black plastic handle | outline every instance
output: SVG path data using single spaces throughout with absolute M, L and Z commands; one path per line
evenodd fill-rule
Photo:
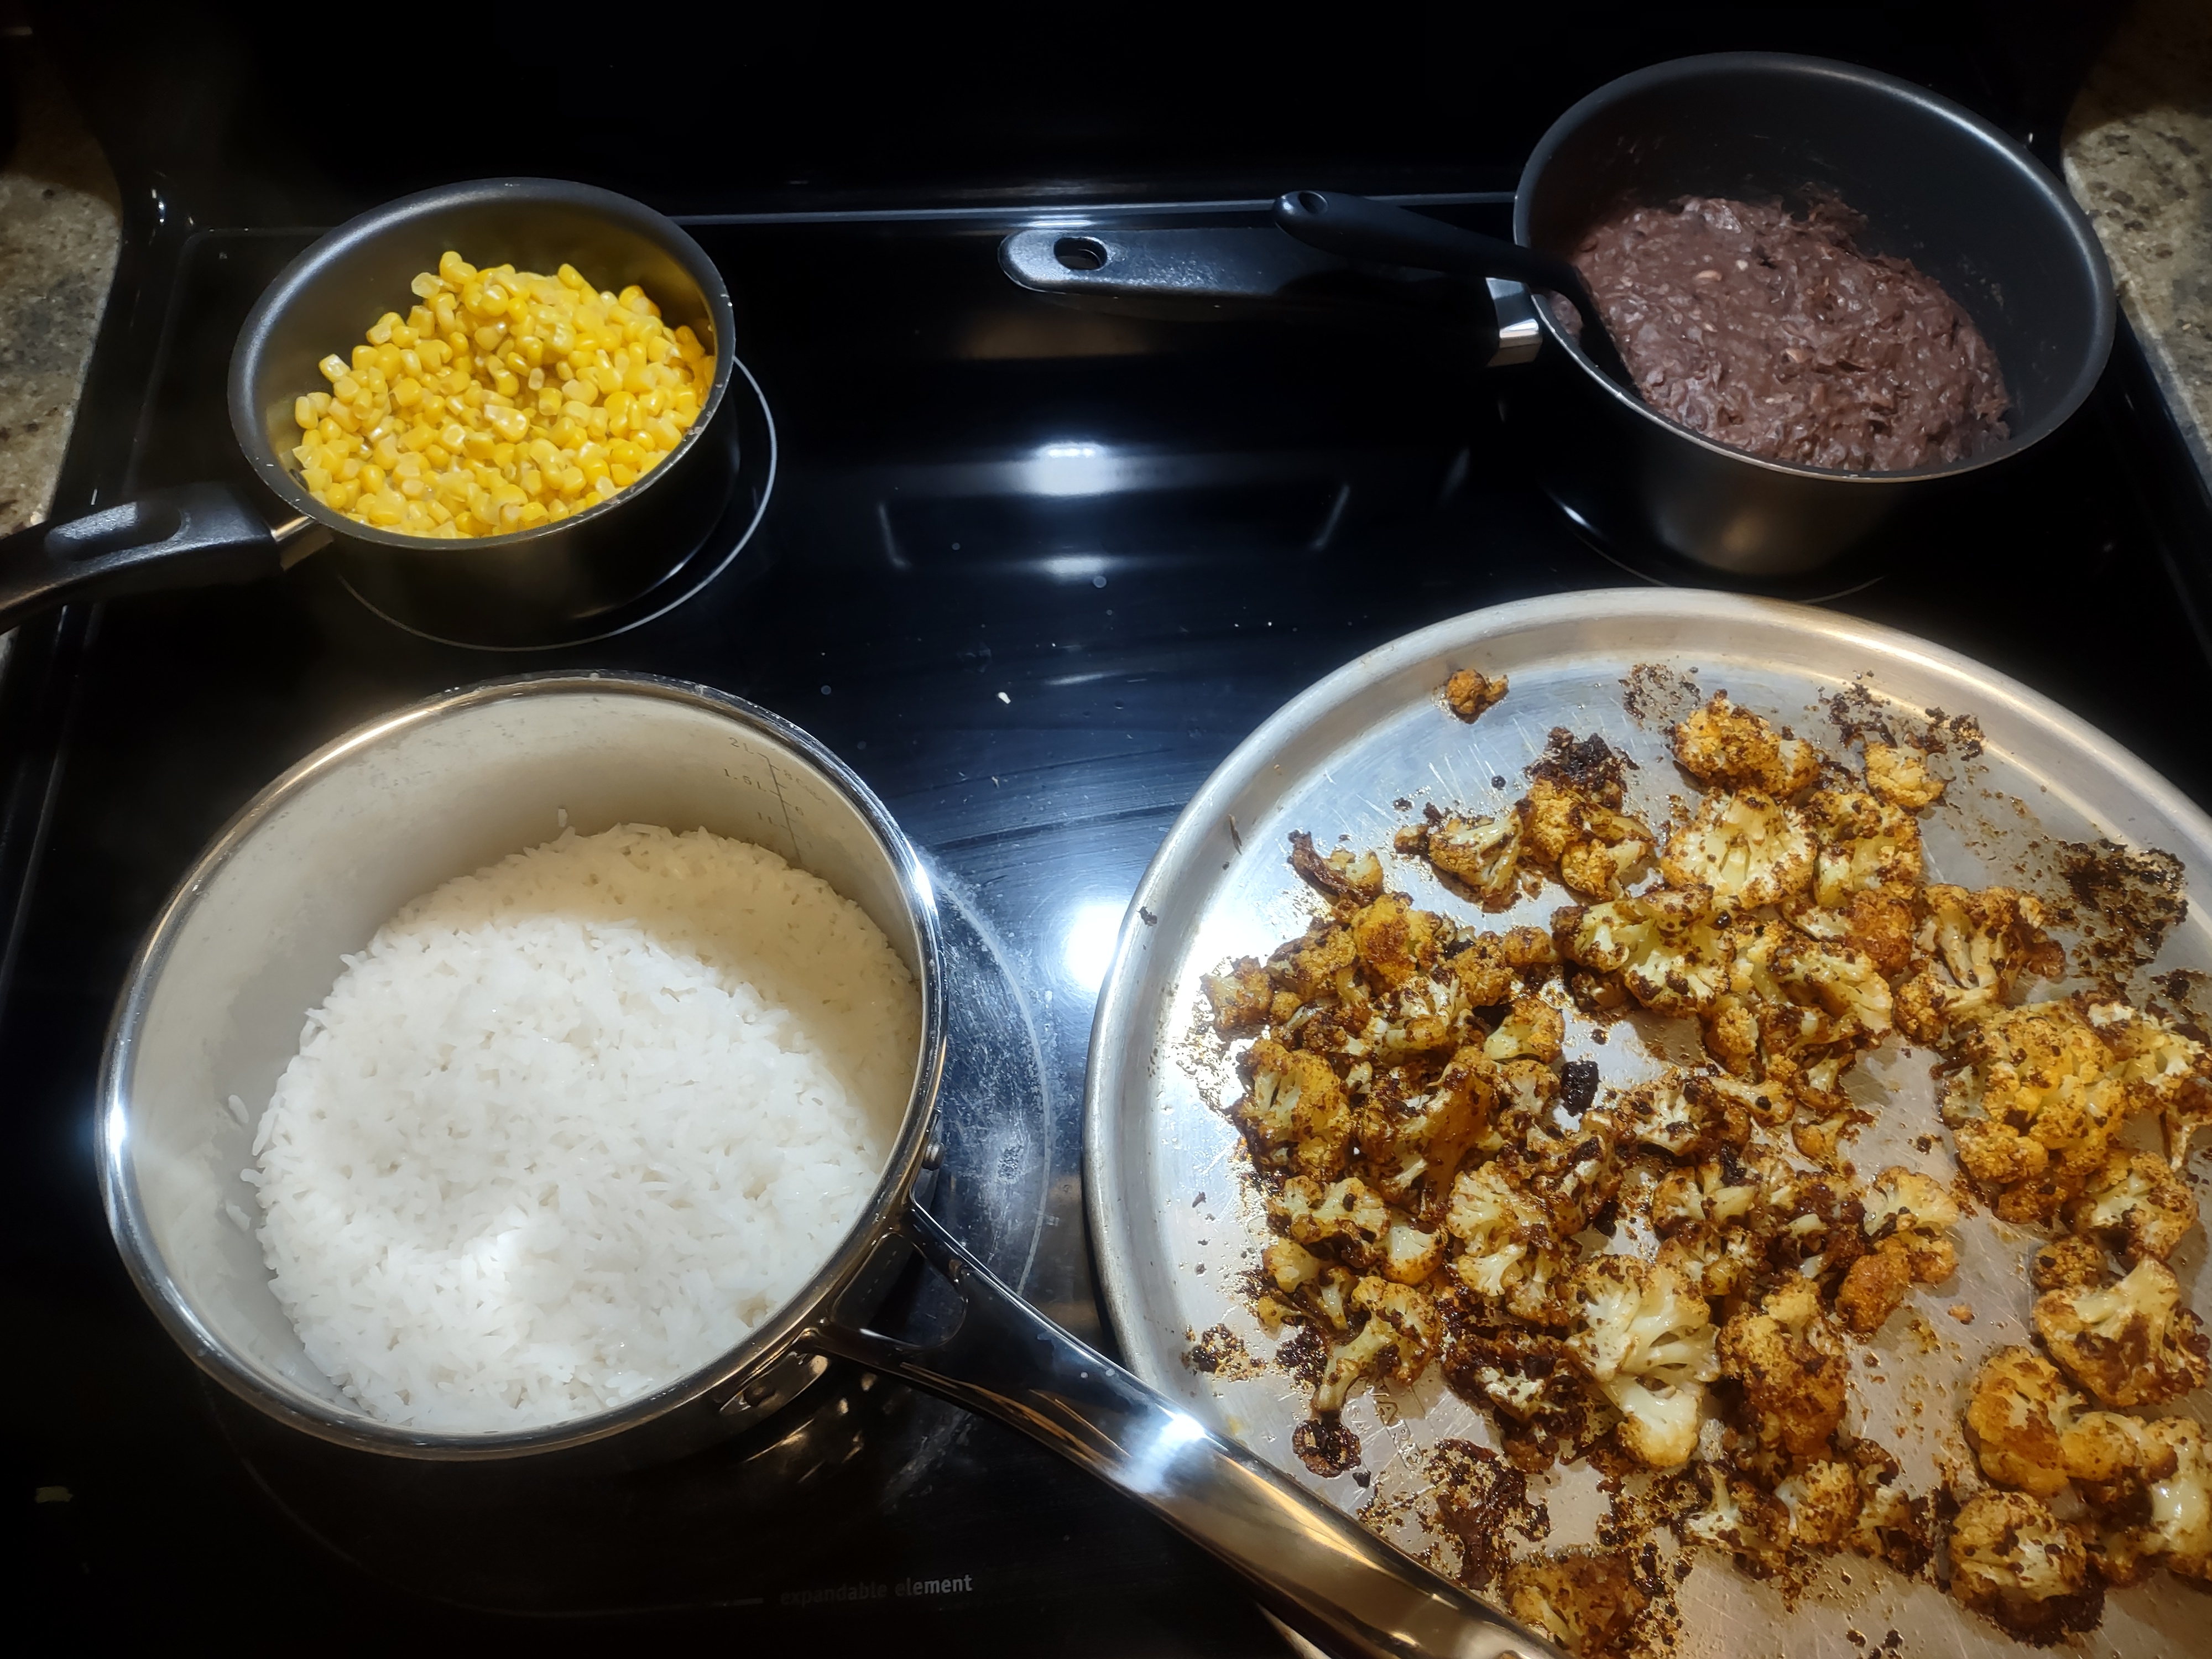
M 0 539 L 0 631 L 63 604 L 139 592 L 247 582 L 277 574 L 283 563 L 283 539 L 240 493 L 228 485 L 204 483 L 150 493 L 125 503 L 76 520 L 40 524 Z
M 1360 196 L 1333 191 L 1292 191 L 1278 198 L 1272 214 L 1281 230 L 1315 248 L 1350 258 L 1445 272 L 1465 278 L 1495 277 L 1559 294 L 1574 306 L 1581 319 L 1580 343 L 1595 366 L 1625 385 L 1631 381 L 1584 281 L 1572 264 L 1520 246 Z
M 992 1274 L 919 1205 L 910 1205 L 901 1232 L 960 1292 L 966 1304 L 958 1329 L 933 1346 L 909 1345 L 830 1316 L 799 1334 L 798 1348 L 856 1361 L 1010 1424 L 1142 1504 L 1245 1576 L 1270 1610 L 1339 1659 L 1564 1659 L 1556 1647 L 1389 1544 L 1240 1445 L 1221 1438 L 1146 1383 L 1052 1323 Z

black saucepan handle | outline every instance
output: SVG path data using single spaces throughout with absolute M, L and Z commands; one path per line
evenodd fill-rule
M 1564 295 L 1574 306 L 1581 319 L 1580 343 L 1599 369 L 1625 384 L 1630 381 L 1589 291 L 1574 265 L 1516 244 L 1360 196 L 1334 191 L 1293 191 L 1279 197 L 1272 211 L 1275 223 L 1285 233 L 1313 247 L 1346 258 L 1445 272 L 1465 278 L 1498 277 Z
M 43 523 L 0 538 L 0 630 L 60 605 L 140 592 L 246 582 L 270 576 L 305 551 L 306 536 L 327 534 L 305 518 L 273 530 L 241 493 L 227 484 L 203 483 L 152 492 L 118 506 L 70 520 Z
M 958 1330 L 934 1346 L 911 1346 L 831 1316 L 800 1334 L 799 1348 L 848 1358 L 1012 1425 L 1149 1509 L 1243 1575 L 1271 1611 L 1340 1659 L 1561 1659 L 1552 1644 L 1396 1549 L 1248 1450 L 1212 1433 L 1190 1414 L 1047 1319 L 994 1276 L 919 1205 L 910 1205 L 902 1232 L 926 1260 L 958 1290 L 967 1304 Z

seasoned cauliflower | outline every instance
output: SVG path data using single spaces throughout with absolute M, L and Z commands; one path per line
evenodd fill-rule
M 1388 1081 L 1370 1087 L 1356 1119 L 1360 1158 L 1377 1189 L 1387 1200 L 1427 1213 L 1441 1204 L 1462 1162 L 1486 1132 L 1498 1087 L 1498 1067 L 1472 1045 L 1460 1049 L 1431 1086 L 1408 1098 Z
M 2155 1455 L 2140 1420 L 2111 1413 L 2085 1411 L 2086 1400 L 2068 1388 L 2057 1370 L 2028 1348 L 2014 1345 L 1991 1353 L 1977 1376 L 1964 1420 L 1983 1474 L 1990 1480 L 2049 1499 L 2067 1490 L 2070 1481 L 2106 1486 L 2144 1468 Z
M 1649 827 L 1622 811 L 1624 798 L 1620 758 L 1596 735 L 1577 741 L 1564 730 L 1554 731 L 1547 756 L 1531 769 L 1532 783 L 1523 807 L 1524 854 L 1555 868 L 1561 884 L 1578 895 L 1600 901 L 1619 896 L 1626 879 L 1650 858 L 1654 839 Z
M 1441 1322 L 1429 1293 L 1418 1286 L 1369 1276 L 1360 1279 L 1352 1293 L 1353 1308 L 1367 1318 L 1356 1336 L 1333 1351 L 1312 1401 L 1314 1412 L 1325 1416 L 1336 1415 L 1358 1384 L 1383 1374 L 1403 1384 L 1415 1381 L 1434 1356 L 1441 1334 Z
M 1256 1162 L 1324 1179 L 1333 1178 L 1343 1170 L 1355 1122 L 1351 1101 L 1338 1075 L 1322 1056 L 1303 1050 L 1289 1050 L 1271 1038 L 1256 1040 L 1241 1060 L 1251 1085 L 1232 1110 L 1253 1148 Z
M 1954 1131 L 1960 1161 L 1971 1176 L 1992 1187 L 2018 1189 L 1997 1206 L 2007 1220 L 2039 1220 L 2103 1167 L 2110 1139 L 2124 1119 L 2130 1103 L 2126 1086 L 2113 1071 L 2112 1053 L 2071 1003 L 2047 1003 L 1994 1011 L 1966 1029 L 1954 1048 L 1964 1068 L 1951 1077 L 1941 1105 L 1942 1115 Z
M 1202 976 L 1201 984 L 1213 1011 L 1213 1027 L 1225 1036 L 1255 1029 L 1266 1023 L 1271 1013 L 1274 990 L 1267 971 L 1255 957 L 1237 957 L 1219 972 Z
M 1754 791 L 1705 797 L 1691 821 L 1669 835 L 1658 861 L 1668 883 L 1680 888 L 1707 886 L 1718 905 L 1751 907 L 1787 904 L 1809 890 L 1814 872 L 1813 835 L 1797 810 Z
M 1850 1051 L 1880 1041 L 1892 1025 L 1890 989 L 1869 959 L 1847 948 L 1815 940 L 1780 923 L 1739 924 L 1732 932 L 1729 988 L 1715 1000 L 1702 1022 L 1707 1051 L 1741 1079 L 1796 1081 L 1802 1094 L 1831 1095 Z M 1838 1096 L 1823 1115 L 1848 1109 L 1848 1103 Z
M 1349 931 L 1331 919 L 1316 919 L 1299 938 L 1288 941 L 1271 954 L 1267 965 L 1270 981 L 1279 993 L 1287 993 L 1302 1004 L 1336 994 L 1340 977 L 1352 969 L 1358 958 Z
M 1293 1241 L 1305 1246 L 1327 1245 L 1339 1260 L 1357 1270 L 1407 1285 L 1421 1283 L 1443 1264 L 1444 1239 L 1441 1232 L 1425 1231 L 1389 1206 L 1358 1177 L 1348 1177 L 1327 1187 L 1310 1177 L 1293 1176 L 1267 1201 L 1271 1217 Z
M 2147 1256 L 2166 1261 L 2197 1219 L 2199 1207 L 2192 1192 L 2164 1161 L 2152 1155 L 2115 1150 L 2108 1152 L 2102 1167 L 2087 1179 L 2081 1195 L 2065 1205 L 2063 1217 L 2071 1231 L 2105 1238 L 2131 1261 Z
M 2144 1522 L 2106 1534 L 2096 1553 L 2106 1578 L 2120 1584 L 2139 1582 L 2154 1565 L 2198 1580 L 2212 1580 L 2212 1448 L 2208 1448 L 2203 1426 L 2188 1419 L 2171 1418 L 2141 1425 L 2153 1449 L 2145 1457 L 2141 1504 L 2148 1516 Z
M 2155 1017 L 2121 1004 L 2101 1004 L 2089 1006 L 2087 1016 L 2119 1061 L 2119 1073 L 2142 1109 L 2160 1111 L 2165 1116 L 2170 1158 L 2177 1171 L 2185 1162 L 2187 1142 L 2193 1130 L 2212 1123 L 2212 1050 Z
M 1790 1541 L 1792 1516 L 1787 1505 L 1742 1474 L 1706 1463 L 1703 1468 L 1708 1494 L 1707 1506 L 1685 1518 L 1680 1529 L 1687 1540 L 1729 1549 L 1747 1571 L 1757 1577 L 1765 1577 L 1785 1562 Z
M 1486 1323 L 1468 1316 L 1446 1316 L 1442 1364 L 1453 1387 L 1465 1395 L 1481 1398 L 1516 1422 L 1528 1424 L 1554 1417 L 1567 1420 L 1579 1416 L 1582 1409 L 1579 1375 L 1567 1361 L 1559 1337 L 1513 1322 Z
M 1934 803 L 1942 794 L 1946 783 L 1927 773 L 1925 752 L 1916 746 L 1899 746 L 1869 741 L 1865 749 L 1867 787 L 1887 803 L 1910 810 L 1919 810 Z
M 1777 731 L 1760 716 L 1734 706 L 1724 691 L 1716 693 L 1705 706 L 1683 720 L 1674 730 L 1674 750 L 1680 765 L 1704 785 L 1722 788 L 1755 788 L 1772 796 L 1787 796 L 1814 781 L 1825 758 L 1813 744 Z
M 1741 1161 L 1731 1150 L 1723 1148 L 1719 1154 L 1694 1166 L 1670 1170 L 1660 1180 L 1650 1202 L 1650 1212 L 1653 1228 L 1664 1238 L 1698 1224 L 1720 1228 L 1755 1215 L 1760 1195 L 1759 1171 Z
M 2033 1305 L 2034 1325 L 2057 1364 L 2105 1405 L 2124 1407 L 2157 1403 L 2179 1397 L 2205 1384 L 2211 1344 L 2195 1313 L 2181 1306 L 2179 1282 L 2161 1261 L 2146 1256 L 2120 1281 L 2108 1287 L 2083 1286 L 2045 1291 Z
M 1738 1295 L 1748 1287 L 1765 1264 L 1759 1237 L 1747 1228 L 1722 1222 L 1670 1222 L 1655 1259 L 1658 1265 L 1670 1269 L 1697 1294 L 1708 1299 Z
M 1847 1328 L 1861 1334 L 1872 1334 L 1896 1309 L 1911 1282 L 1939 1283 L 1957 1269 L 1956 1247 L 1946 1231 L 1958 1220 L 1957 1206 L 1947 1191 L 1930 1178 L 1896 1165 L 1884 1170 L 1863 1197 L 1863 1227 L 1870 1251 L 1851 1262 L 1836 1297 L 1835 1310 Z
M 1352 915 L 1350 921 L 1352 941 L 1360 965 L 1376 986 L 1394 990 L 1418 975 L 1425 975 L 1438 959 L 1443 944 L 1441 918 L 1413 907 L 1409 898 L 1400 893 L 1384 893 Z
M 1526 1626 L 1548 1636 L 1574 1656 L 1601 1656 L 1617 1650 L 1648 1600 L 1636 1583 L 1625 1555 L 1575 1553 L 1520 1561 L 1509 1567 L 1504 1577 L 1504 1598 L 1510 1612 Z
M 1910 902 L 1917 892 L 1923 872 L 1923 856 L 1918 823 L 1909 813 L 1866 792 L 1823 787 L 1808 797 L 1802 814 L 1816 842 L 1814 897 L 1826 909 L 1844 911 L 1863 893 Z
M 1860 1438 L 1850 1446 L 1850 1454 L 1860 1488 L 1858 1512 L 1846 1546 L 1871 1559 L 1885 1560 L 1906 1577 L 1916 1576 L 1933 1553 L 1931 1523 L 1934 1504 L 1929 1498 L 1914 1498 L 1905 1488 L 1899 1461 L 1870 1439 Z
M 1536 928 L 1521 926 L 1504 932 L 1462 933 L 1446 945 L 1446 966 L 1470 1007 L 1488 1007 L 1509 1002 L 1528 985 L 1540 981 L 1556 963 L 1556 955 L 1550 937 Z
M 1848 1363 L 1841 1339 L 1822 1312 L 1815 1286 L 1800 1278 L 1766 1297 L 1757 1312 L 1740 1312 L 1723 1328 L 1717 1348 L 1721 1371 L 1742 1384 L 1747 1430 L 1767 1461 L 1819 1459 L 1827 1455 L 1845 1403 Z
M 1495 1161 L 1460 1173 L 1453 1186 L 1444 1226 L 1462 1247 L 1451 1258 L 1452 1273 L 1480 1297 L 1504 1304 L 1523 1318 L 1549 1298 L 1562 1259 L 1563 1241 L 1552 1206 L 1512 1177 L 1511 1166 Z
M 1918 1042 L 1940 1042 L 1956 1024 L 1985 1016 L 2012 999 L 2022 977 L 2057 978 L 2064 973 L 2064 951 L 2044 931 L 2045 915 L 2038 900 L 2008 888 L 1996 886 L 1977 893 L 1955 886 L 1936 884 L 1923 890 L 1928 913 L 1917 940 L 1930 963 L 1898 990 L 1898 1024 Z
M 1313 1254 L 1291 1239 L 1272 1240 L 1261 1255 L 1262 1272 L 1275 1291 L 1261 1296 L 1255 1306 L 1264 1326 L 1273 1331 L 1285 1322 L 1316 1323 L 1340 1334 L 1348 1332 L 1352 1311 L 1351 1296 L 1358 1280 L 1348 1270 Z
M 1576 1273 L 1570 1293 L 1580 1321 L 1566 1342 L 1569 1355 L 1623 1415 L 1618 1435 L 1625 1449 L 1649 1467 L 1672 1468 L 1686 1462 L 1696 1449 L 1703 1385 L 1717 1376 L 1710 1316 L 1705 1303 L 1669 1269 L 1632 1257 L 1607 1255 L 1584 1264 Z
M 1509 681 L 1505 675 L 1490 677 L 1474 668 L 1458 670 L 1449 676 L 1441 691 L 1447 707 L 1462 722 L 1471 722 L 1508 695 Z
M 1515 998 L 1505 1017 L 1484 1042 L 1483 1054 L 1495 1063 L 1529 1058 L 1547 1064 L 1559 1058 L 1565 1035 L 1565 1020 L 1558 1009 L 1534 996 Z
M 1617 973 L 1636 1001 L 1664 1015 L 1694 1016 L 1704 1012 L 1727 982 L 1729 951 L 1725 935 L 1707 919 L 1712 899 L 1710 888 L 1659 888 L 1591 907 L 1566 907 L 1554 912 L 1552 921 L 1556 950 L 1562 957 L 1602 972 Z
M 2081 1537 L 2037 1498 L 2018 1492 L 1986 1491 L 1968 1500 L 1954 1521 L 1950 1539 L 1953 1595 L 1966 1605 L 1991 1618 L 2014 1635 L 2048 1639 L 2064 1631 L 2092 1626 L 2101 1609 L 2101 1593 Z
M 1624 1142 L 1631 1141 L 1663 1152 L 1676 1160 L 1692 1161 L 1707 1158 L 1724 1148 L 1741 1151 L 1749 1140 L 1753 1115 L 1731 1079 L 1672 1072 L 1629 1090 L 1607 1113 Z
M 1507 909 L 1518 897 L 1522 820 L 1512 811 L 1494 817 L 1486 816 L 1469 819 L 1454 816 L 1400 832 L 1395 844 L 1401 853 L 1419 853 L 1438 872 L 1468 888 L 1486 910 Z
M 2053 1240 L 2039 1248 L 2030 1260 L 2030 1280 L 2039 1292 L 2066 1288 L 2100 1286 L 2106 1279 L 2108 1267 L 2106 1250 L 2094 1238 L 2069 1237 Z
M 1858 1474 L 1853 1466 L 1839 1461 L 1815 1460 L 1777 1485 L 1774 1494 L 1790 1514 L 1791 1541 L 1814 1549 L 1830 1550 L 1844 1543 L 1851 1534 L 1858 1516 L 1861 1495 Z
M 1384 877 L 1380 861 L 1372 850 L 1356 854 L 1341 847 L 1324 855 L 1318 851 L 1309 832 L 1293 831 L 1288 836 L 1292 849 L 1288 860 L 1296 873 L 1334 904 L 1355 905 L 1372 900 L 1382 893 Z

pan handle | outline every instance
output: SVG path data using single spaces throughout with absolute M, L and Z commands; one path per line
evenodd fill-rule
M 272 529 L 240 491 L 225 484 L 204 483 L 155 491 L 82 518 L 40 524 L 0 538 L 0 631 L 60 605 L 133 592 L 246 582 L 273 575 L 328 538 L 327 530 L 304 516 Z
M 1473 231 L 1405 209 L 1346 192 L 1304 190 L 1286 192 L 1275 202 L 1272 214 L 1277 227 L 1310 247 L 1344 257 L 1445 272 L 1465 278 L 1488 277 L 1510 280 L 1564 296 L 1573 305 L 1581 320 L 1580 343 L 1594 365 L 1618 381 L 1632 383 L 1580 271 L 1571 264 L 1510 241 Z
M 960 1328 L 933 1347 L 907 1344 L 830 1316 L 799 1334 L 799 1347 L 845 1358 L 1010 1424 L 1146 1506 L 1244 1576 L 1269 1610 L 1340 1659 L 1413 1659 L 1413 1655 L 1478 1659 L 1562 1659 L 1553 1645 L 1393 1547 L 1244 1449 L 1218 1437 L 1155 1390 L 1046 1319 L 992 1274 L 917 1203 L 900 1230 L 928 1262 L 958 1290 L 966 1304 Z

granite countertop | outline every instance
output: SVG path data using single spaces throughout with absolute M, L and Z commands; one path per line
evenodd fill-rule
M 2208 483 L 2212 485 L 2212 8 L 2203 0 L 2140 0 L 2101 58 L 2075 106 L 2063 139 L 2065 178 L 2090 215 L 2113 267 L 2120 296 Z M 0 535 L 40 520 L 48 511 L 118 252 L 120 204 L 112 172 L 26 28 L 0 28 L 1 70 L 14 78 L 21 115 L 21 139 L 0 175 Z
M 2063 140 L 2065 178 L 2076 200 L 2088 211 L 2112 264 L 2119 296 L 2208 484 L 2212 483 L 2212 8 L 2203 0 L 2139 0 L 2096 65 L 2072 110 Z
M 15 82 L 21 137 L 0 173 L 0 536 L 43 520 L 49 508 L 117 261 L 121 218 L 117 184 L 106 161 L 34 42 L 14 28 L 0 40 L 0 70 Z

